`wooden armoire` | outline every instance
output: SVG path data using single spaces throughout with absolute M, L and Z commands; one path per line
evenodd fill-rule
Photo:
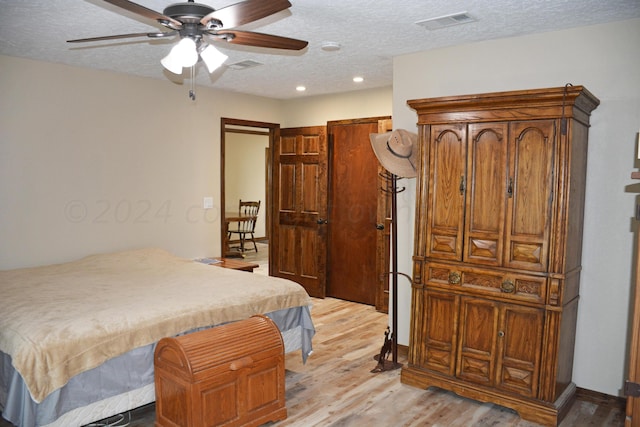
M 522 418 L 546 425 L 557 425 L 573 402 L 575 391 L 572 374 L 580 276 L 589 117 L 600 101 L 584 88 L 568 84 L 564 87 L 413 100 L 407 102 L 418 114 L 420 154 L 417 188 L 409 359 L 401 374 L 402 383 L 420 387 L 436 386 L 476 400 L 491 402 L 517 410 Z

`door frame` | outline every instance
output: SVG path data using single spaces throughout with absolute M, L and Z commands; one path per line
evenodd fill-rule
M 225 250 L 227 246 L 227 240 L 225 214 L 225 166 L 226 132 L 234 132 L 250 134 L 268 134 L 269 141 L 268 146 L 268 155 L 270 156 L 277 137 L 279 137 L 280 129 L 280 124 L 222 117 L 220 128 L 220 226 L 221 233 L 220 246 L 220 253 L 223 257 L 228 255 Z M 272 203 L 272 159 L 269 157 L 266 162 L 266 179 L 265 188 L 268 190 L 266 194 L 265 219 L 265 229 L 268 237 L 271 231 L 271 215 L 270 215 Z M 236 127 L 256 128 L 256 130 L 246 129 L 237 129 Z M 268 255 L 271 256 L 270 250 Z

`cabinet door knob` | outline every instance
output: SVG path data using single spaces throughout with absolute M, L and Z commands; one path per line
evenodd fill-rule
M 449 283 L 452 284 L 459 284 L 461 280 L 461 274 L 458 272 L 450 272 L 449 277 Z
M 504 280 L 501 284 L 501 291 L 505 293 L 513 293 L 515 290 L 515 286 L 513 282 L 513 281 L 506 279 L 508 280 Z
M 498 337 L 502 337 L 500 338 L 504 337 L 505 334 L 504 331 L 498 331 Z
M 376 223 L 376 229 L 379 230 L 384 230 L 385 228 L 384 224 L 382 224 L 378 223 L 377 225 Z

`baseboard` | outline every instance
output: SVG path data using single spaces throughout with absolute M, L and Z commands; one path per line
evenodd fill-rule
M 614 396 L 599 392 L 578 387 L 576 389 L 576 398 L 580 400 L 589 402 L 599 405 L 597 406 L 605 407 L 613 409 L 620 409 L 624 410 L 626 407 L 626 397 Z
M 397 347 L 399 357 L 400 356 L 407 357 L 408 355 L 408 351 L 409 347 L 406 345 L 402 345 L 398 344 Z

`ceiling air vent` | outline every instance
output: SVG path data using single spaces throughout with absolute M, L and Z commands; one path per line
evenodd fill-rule
M 454 13 L 456 14 L 447 15 L 435 18 L 428 19 L 416 22 L 416 24 L 425 28 L 429 30 L 434 30 L 461 24 L 464 24 L 477 21 L 471 16 L 466 12 Z
M 231 64 L 227 67 L 235 70 L 242 70 L 258 66 L 263 65 L 262 63 L 256 61 L 250 60 L 246 60 L 242 61 Z

